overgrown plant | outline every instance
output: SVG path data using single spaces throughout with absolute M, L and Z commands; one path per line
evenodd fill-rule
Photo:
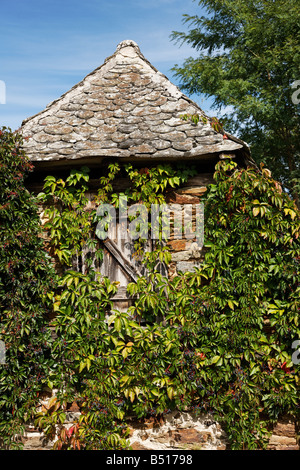
M 82 448 L 117 448 L 128 445 L 121 422 L 129 412 L 139 417 L 164 414 L 173 409 L 192 408 L 201 412 L 210 412 L 223 423 L 233 448 L 264 448 L 268 438 L 268 425 L 285 412 L 296 417 L 298 409 L 299 366 L 291 362 L 292 342 L 299 337 L 299 214 L 294 204 L 267 170 L 240 170 L 229 160 L 216 165 L 215 184 L 209 188 L 206 204 L 205 233 L 206 244 L 209 249 L 202 266 L 194 272 L 179 275 L 171 281 L 155 270 L 155 263 L 148 264 L 148 275 L 129 285 L 128 292 L 138 298 L 127 314 L 115 311 L 104 321 L 108 312 L 109 290 L 114 291 L 108 280 L 102 285 L 93 278 L 74 273 L 66 275 L 55 322 L 60 338 L 55 347 L 58 362 L 67 352 L 67 359 L 62 367 L 68 371 L 64 388 L 70 392 L 69 400 L 75 399 L 81 404 L 83 413 L 76 429 L 78 444 Z M 136 189 L 130 192 L 132 201 L 154 201 L 153 190 L 148 192 L 147 185 L 155 184 L 146 178 L 148 173 L 158 174 L 162 169 L 135 170 L 129 166 L 132 181 L 136 178 Z M 62 424 L 62 438 L 57 445 L 63 446 L 69 441 Z M 141 327 L 137 320 L 142 317 L 152 322 L 145 327 Z M 96 303 L 94 297 L 99 287 L 102 291 Z M 156 191 L 166 188 L 166 184 L 159 186 L 156 180 Z M 109 417 L 110 426 L 106 426 L 103 416 Z M 164 324 L 157 323 L 156 319 L 164 316 Z M 117 202 L 117 194 L 111 193 L 111 200 Z
M 216 166 L 215 184 L 211 186 L 206 201 L 205 236 L 207 251 L 203 265 L 193 273 L 180 274 L 171 283 L 157 275 L 151 279 L 151 287 L 142 279 L 128 287 L 139 298 L 131 313 L 150 309 L 154 317 L 162 310 L 166 312 L 167 324 L 173 327 L 173 343 L 169 353 L 159 357 L 159 362 L 164 365 L 169 354 L 170 359 L 166 372 L 173 391 L 173 400 L 178 408 L 183 405 L 203 412 L 210 411 L 224 425 L 233 449 L 246 449 L 263 448 L 267 443 L 269 426 L 285 413 L 299 418 L 298 394 L 299 390 L 299 365 L 292 362 L 292 343 L 300 336 L 299 321 L 300 291 L 299 283 L 300 227 L 299 213 L 295 205 L 272 178 L 269 170 L 263 168 L 261 173 L 253 169 L 239 170 L 232 161 L 223 161 Z M 171 355 L 177 349 L 176 356 Z
M 51 252 L 59 258 L 63 268 L 63 272 L 58 281 L 57 289 L 48 295 L 52 298 L 56 316 L 52 324 L 57 336 L 52 348 L 52 357 L 55 361 L 56 365 L 49 377 L 49 384 L 57 390 L 56 399 L 46 412 L 39 415 L 36 422 L 46 433 L 49 439 L 54 439 L 58 430 L 59 438 L 55 444 L 55 448 L 108 449 L 125 448 L 129 446 L 126 437 L 126 427 L 122 423 L 126 410 L 126 397 L 132 402 L 139 389 L 123 391 L 120 387 L 128 370 L 128 365 L 125 361 L 132 348 L 132 342 L 128 339 L 130 335 L 144 335 L 143 330 L 137 322 L 118 312 L 107 318 L 112 308 L 111 296 L 116 292 L 117 286 L 106 278 L 101 277 L 90 262 L 83 272 L 77 272 L 72 269 L 74 258 L 81 256 L 86 247 L 96 250 L 99 260 L 102 260 L 102 251 L 96 237 L 93 238 L 98 220 L 96 208 L 87 209 L 88 200 L 85 195 L 89 178 L 87 168 L 72 171 L 66 181 L 50 176 L 46 178 L 43 191 L 38 197 L 45 206 L 44 216 L 47 220 L 44 226 L 50 237 Z M 193 169 L 182 168 L 178 173 L 169 164 L 151 168 L 135 169 L 129 163 L 122 168 L 132 185 L 124 193 L 118 194 L 113 192 L 113 181 L 122 170 L 119 164 L 111 164 L 108 168 L 108 175 L 100 178 L 100 188 L 94 202 L 98 204 L 110 202 L 118 209 L 121 197 L 127 197 L 128 205 L 143 201 L 149 209 L 152 203 L 164 203 L 164 190 L 178 186 L 194 173 Z M 82 414 L 76 426 L 70 431 L 65 428 L 64 421 L 68 404 L 74 401 L 79 404 Z M 169 259 L 165 248 L 158 242 L 157 247 L 162 262 Z M 146 380 L 145 385 L 154 391 L 152 397 L 157 397 L 157 385 L 150 386 L 150 378 Z M 151 349 L 150 335 L 146 340 L 141 340 L 142 352 L 144 347 Z M 146 264 L 148 268 L 156 263 L 156 259 L 148 255 Z M 142 251 L 144 240 L 139 240 L 136 244 L 136 250 Z M 161 347 L 163 351 L 169 339 L 162 336 Z M 141 354 L 136 354 L 135 361 L 139 360 Z M 120 376 L 121 368 L 124 375 Z
M 1 448 L 15 449 L 21 445 L 20 438 L 24 432 L 24 426 L 32 419 L 39 404 L 39 395 L 47 381 L 51 359 L 50 354 L 51 338 L 47 313 L 52 310 L 52 304 L 46 295 L 50 288 L 54 274 L 49 255 L 44 251 L 36 199 L 24 188 L 24 180 L 27 174 L 32 171 L 32 167 L 22 149 L 22 141 L 21 136 L 7 128 L 1 128 L 0 133 L 0 297 L 0 338 L 5 346 L 5 361 L 0 366 L 0 438 Z
M 299 339 L 299 270 L 300 248 L 299 243 L 300 221 L 298 210 L 267 169 L 238 169 L 232 161 L 226 160 L 217 164 L 214 184 L 209 187 L 205 203 L 205 241 L 208 249 L 201 267 L 189 273 L 180 273 L 171 280 L 156 270 L 157 257 L 167 263 L 168 254 L 158 241 L 157 249 L 145 258 L 147 274 L 128 286 L 128 292 L 136 297 L 135 305 L 126 313 L 112 310 L 111 298 L 118 286 L 100 275 L 91 261 L 82 273 L 73 269 L 74 257 L 81 255 L 87 245 L 102 258 L 100 245 L 93 235 L 97 222 L 96 209 L 87 210 L 86 190 L 89 178 L 87 169 L 74 171 L 66 181 L 47 177 L 41 201 L 50 205 L 45 213 L 52 254 L 58 256 L 64 268 L 50 291 L 43 291 L 56 313 L 51 325 L 57 335 L 51 346 L 51 363 L 41 356 L 41 365 L 48 386 L 56 390 L 56 395 L 36 418 L 36 423 L 51 440 L 58 437 L 54 445 L 56 449 L 129 449 L 126 417 L 133 414 L 138 417 L 159 416 L 175 409 L 210 413 L 224 425 L 232 449 L 253 449 L 265 447 L 268 439 L 268 426 L 282 414 L 298 417 L 299 366 L 291 361 L 293 340 Z M 130 203 L 142 202 L 150 207 L 150 203 L 162 203 L 167 190 L 178 186 L 192 174 L 190 169 L 156 166 L 141 169 L 115 164 L 108 167 L 108 176 L 102 178 L 97 203 L 110 202 L 118 207 L 119 195 L 113 191 L 113 181 L 120 172 L 128 174 L 132 187 L 124 192 Z M 34 396 L 37 386 L 34 370 L 29 370 L 23 397 Z M 66 423 L 66 412 L 74 401 L 82 413 L 70 428 Z M 19 423 L 24 419 L 24 403 L 19 406 Z M 32 344 L 36 330 L 30 329 L 27 336 Z M 142 316 L 148 321 L 145 327 L 138 323 Z M 143 240 L 135 247 L 142 252 Z M 38 306 L 45 311 L 45 303 Z

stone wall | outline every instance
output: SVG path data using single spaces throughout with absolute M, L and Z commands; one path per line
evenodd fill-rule
M 193 412 L 178 412 L 174 411 L 163 418 L 151 418 L 140 421 L 135 421 L 129 422 L 130 428 L 130 443 L 133 450 L 225 450 L 228 445 L 226 435 L 219 424 L 209 415 L 196 416 Z
M 204 414 L 196 416 L 194 412 L 182 412 L 174 411 L 160 418 L 154 417 L 138 420 L 134 418 L 128 418 L 127 422 L 130 430 L 129 439 L 132 450 L 140 451 L 141 450 L 213 450 L 230 450 L 230 446 L 226 434 L 218 422 L 216 422 L 210 414 Z M 274 427 L 268 445 L 267 450 L 300 450 L 295 421 L 284 415 Z M 33 425 L 27 426 L 25 435 L 22 439 L 24 446 L 24 450 L 50 450 L 55 442 L 47 442 L 43 434 Z M 65 427 L 69 428 L 77 421 L 80 414 L 78 407 L 74 404 L 66 413 L 66 418 Z
M 225 432 L 219 424 L 210 413 L 197 415 L 192 411 L 181 412 L 174 411 L 160 417 L 153 416 L 145 419 L 137 419 L 133 417 L 127 417 L 127 422 L 129 429 L 129 440 L 132 451 L 151 450 L 156 451 L 165 450 L 230 450 L 230 445 Z M 282 416 L 270 431 L 271 434 L 267 450 L 300 450 L 299 441 L 299 430 L 295 421 L 288 416 Z M 21 439 L 24 445 L 24 450 L 51 450 L 54 443 L 46 440 L 42 432 L 32 424 L 26 426 L 25 434 Z M 64 425 L 67 429 L 77 422 L 80 415 L 80 410 L 75 402 L 66 410 L 66 420 Z M 46 411 L 51 394 L 46 392 L 41 400 L 41 405 L 38 411 Z
M 192 238 L 183 236 L 179 238 L 174 230 L 171 234 L 168 244 L 172 257 L 169 267 L 169 277 L 172 278 L 179 272 L 184 272 L 191 271 L 200 264 L 201 260 L 203 259 L 204 251 L 203 247 L 199 248 L 196 237 Z M 178 205 L 178 213 L 170 214 L 173 218 L 178 220 L 183 214 L 185 205 L 193 208 L 191 222 L 191 231 L 194 232 L 196 228 L 196 207 L 201 203 L 201 199 L 205 193 L 207 189 L 203 183 L 210 180 L 212 182 L 212 175 L 203 176 L 199 176 L 190 179 L 187 186 L 176 190 L 166 196 L 166 203 L 170 205 Z M 203 224 L 204 222 L 205 215 L 204 213 Z
M 268 450 L 300 450 L 299 443 L 299 430 L 294 420 L 291 419 L 287 416 L 283 416 L 277 423 L 274 427 L 272 431 L 272 435 L 269 441 Z

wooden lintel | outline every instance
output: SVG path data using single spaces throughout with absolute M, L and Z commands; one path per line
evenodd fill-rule
M 229 158 L 230 159 L 236 158 L 236 155 L 233 153 L 220 153 L 219 156 L 220 160 L 227 159 Z

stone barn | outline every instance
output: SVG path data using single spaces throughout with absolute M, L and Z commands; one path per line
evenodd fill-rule
M 240 166 L 245 166 L 251 162 L 248 146 L 238 139 L 214 127 L 213 123 L 193 101 L 186 96 L 150 63 L 142 54 L 135 41 L 125 40 L 118 45 L 115 53 L 106 59 L 104 64 L 89 74 L 79 83 L 36 115 L 25 120 L 22 124 L 21 131 L 26 140 L 24 144 L 26 153 L 35 166 L 35 170 L 28 183 L 32 190 L 41 191 L 44 177 L 49 174 L 62 175 L 69 173 L 70 169 L 85 165 L 90 168 L 90 200 L 97 191 L 99 179 L 111 161 L 131 162 L 138 168 L 160 163 L 191 162 L 197 169 L 197 175 L 190 179 L 185 186 L 168 195 L 167 203 L 177 204 L 199 204 L 207 184 L 211 183 L 215 165 L 221 159 L 227 157 L 234 158 Z M 117 309 L 127 308 L 130 303 L 126 293 L 126 285 L 136 279 L 139 272 L 132 255 L 132 243 L 113 234 L 105 243 L 105 255 L 100 271 L 112 280 L 120 283 L 119 291 L 115 299 Z M 192 269 L 202 256 L 193 240 L 175 239 L 170 236 L 169 245 L 172 252 L 172 262 L 169 267 L 169 274 Z M 183 120 L 182 115 L 196 115 L 200 117 L 198 124 Z M 121 191 L 129 182 L 119 177 L 116 182 L 116 189 Z

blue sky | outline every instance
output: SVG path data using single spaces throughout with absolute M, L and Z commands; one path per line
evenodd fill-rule
M 10 127 L 15 131 L 21 124 L 22 120 L 44 109 L 48 103 L 58 98 L 88 74 L 103 63 L 106 58 L 115 52 L 118 43 L 126 39 L 131 39 L 138 43 L 142 52 L 148 60 L 174 83 L 178 85 L 170 70 L 175 63 L 181 64 L 186 57 L 195 56 L 196 52 L 186 45 L 180 47 L 169 39 L 173 30 L 185 30 L 182 20 L 184 13 L 199 14 L 200 8 L 197 1 L 189 0 L 100 0 L 0 0 L 1 27 L 0 32 L 0 84 L 4 82 L 6 89 L 6 101 L 3 105 L 0 98 L 0 126 Z M 192 96 L 204 110 L 209 112 L 209 102 L 198 97 Z
M 175 63 L 181 64 L 186 57 L 195 56 L 196 52 L 186 45 L 180 47 L 169 39 L 173 30 L 182 31 L 185 27 L 182 22 L 183 14 L 200 14 L 200 8 L 197 1 L 189 0 L 104 0 L 0 0 L 0 84 L 6 88 L 5 105 L 0 95 L 0 126 L 7 126 L 14 130 L 18 128 L 24 119 L 44 109 L 48 103 L 58 98 L 88 74 L 103 63 L 106 57 L 114 53 L 118 44 L 125 39 L 131 39 L 138 43 L 142 52 L 148 60 L 174 83 L 178 85 L 170 70 Z M 204 110 L 209 112 L 209 103 L 198 97 L 192 96 Z

